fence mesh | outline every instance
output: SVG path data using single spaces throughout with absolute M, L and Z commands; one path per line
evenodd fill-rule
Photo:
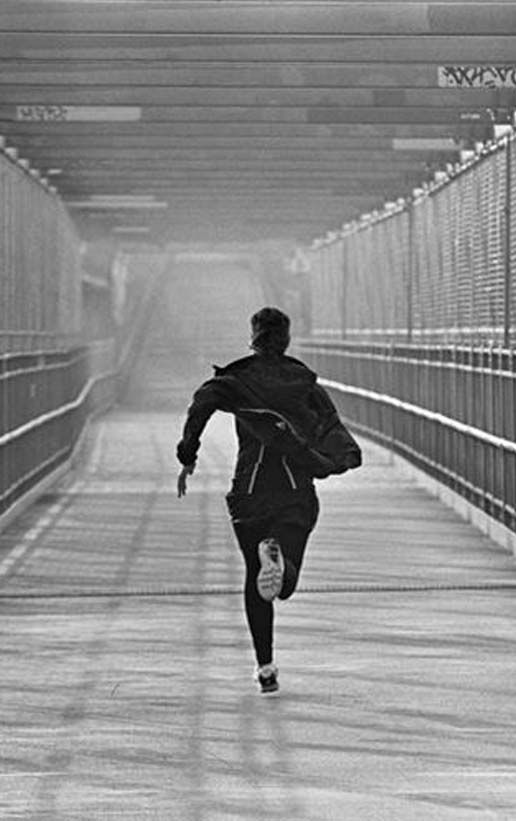
M 364 218 L 350 227 L 332 244 L 322 244 L 312 254 L 312 324 L 314 332 L 372 341 L 376 339 L 430 343 L 439 342 L 500 343 L 514 338 L 516 323 L 516 153 L 515 142 L 500 144 L 490 155 L 480 157 L 443 185 L 432 187 L 393 212 Z
M 510 330 L 510 336 L 513 341 L 516 337 L 516 277 L 514 273 L 516 270 L 516 219 L 513 214 L 516 210 L 516 141 L 512 141 L 509 148 L 510 152 L 510 166 L 511 172 L 510 176 L 509 195 L 510 233 L 508 247 L 507 251 L 509 255 L 509 265 L 511 276 L 508 283 L 507 306 L 507 316 L 506 321 Z
M 0 335 L 4 343 L 2 349 L 11 347 L 16 336 L 35 339 L 40 335 L 74 335 L 80 330 L 81 300 L 80 244 L 72 223 L 62 202 L 50 193 L 23 169 L 5 156 L 0 156 Z

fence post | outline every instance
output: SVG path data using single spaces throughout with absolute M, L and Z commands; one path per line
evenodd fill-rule
M 413 274 L 415 254 L 414 229 L 414 203 L 411 198 L 408 202 L 408 261 L 407 284 L 407 342 L 412 343 L 413 325 Z
M 340 308 L 341 322 L 341 338 L 346 340 L 347 336 L 347 291 L 349 268 L 349 245 L 347 241 L 347 237 L 343 236 L 341 240 L 341 246 L 342 250 L 341 259 L 341 304 Z
M 505 258 L 504 283 L 504 322 L 503 345 L 506 350 L 510 347 L 511 325 L 511 184 L 512 164 L 511 160 L 512 148 L 511 140 L 507 140 L 506 145 L 506 186 L 505 211 L 505 241 L 504 254 Z

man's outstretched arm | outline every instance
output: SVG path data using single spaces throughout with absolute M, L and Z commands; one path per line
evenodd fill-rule
M 176 453 L 178 460 L 183 466 L 178 477 L 177 487 L 179 499 L 186 494 L 187 486 L 187 477 L 194 473 L 202 433 L 210 418 L 216 410 L 230 410 L 230 404 L 228 400 L 227 391 L 217 378 L 206 381 L 195 393 L 192 402 L 188 409 L 186 421 L 183 430 L 182 437 L 177 446 Z

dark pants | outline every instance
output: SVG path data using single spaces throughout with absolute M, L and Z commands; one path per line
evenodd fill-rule
M 232 522 L 246 565 L 246 574 L 244 596 L 246 615 L 254 646 L 258 666 L 270 663 L 273 657 L 273 630 L 274 612 L 273 603 L 263 600 L 257 590 L 256 582 L 260 567 L 258 555 L 258 543 L 264 539 L 273 537 L 280 543 L 285 562 L 285 571 L 282 589 L 279 595 L 280 600 L 289 598 L 295 590 L 300 572 L 309 535 L 316 523 L 319 507 L 315 493 L 311 492 L 290 503 L 265 518 L 250 520 L 241 520 Z

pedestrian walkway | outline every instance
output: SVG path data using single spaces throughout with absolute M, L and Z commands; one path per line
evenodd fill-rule
M 252 682 L 253 659 L 241 602 L 243 568 L 223 506 L 234 450 L 231 421 L 222 415 L 209 422 L 198 470 L 183 501 L 176 498 L 174 448 L 181 417 L 124 409 L 106 416 L 92 429 L 86 463 L 66 483 L 42 499 L 0 537 L 1 691 L 0 818 L 58 821 L 136 820 L 169 821 L 342 821 L 483 821 L 516 818 L 516 664 L 514 629 L 514 590 L 474 589 L 480 582 L 516 582 L 514 560 L 393 467 L 386 452 L 364 442 L 364 468 L 320 484 L 321 520 L 310 544 L 298 595 L 277 607 L 276 653 L 282 689 L 279 698 L 262 698 Z M 471 589 L 394 591 L 393 586 L 465 584 Z M 345 585 L 384 585 L 386 590 L 344 591 Z

